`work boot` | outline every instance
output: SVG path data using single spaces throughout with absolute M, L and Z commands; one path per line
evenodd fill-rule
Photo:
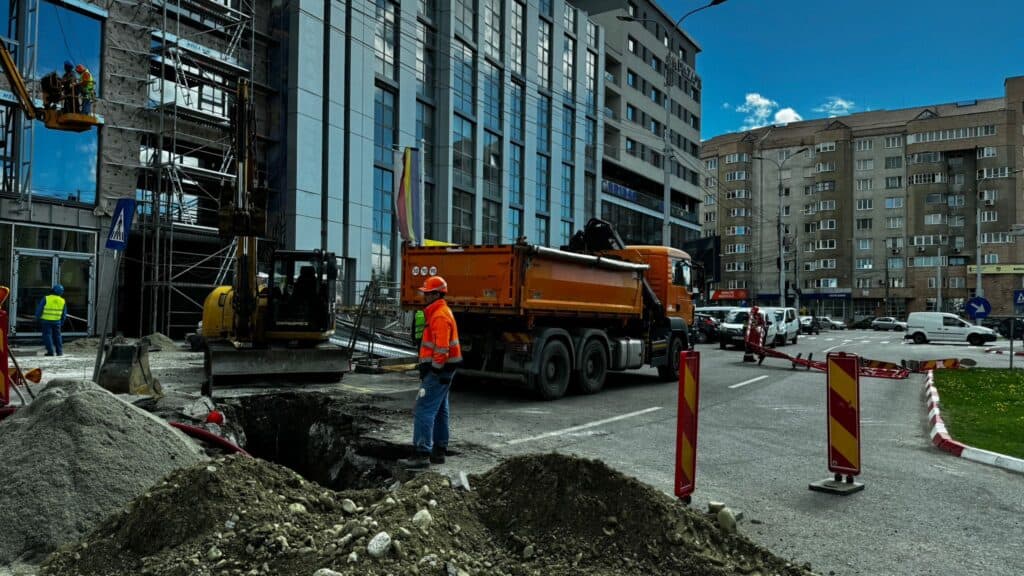
M 424 469 L 429 467 L 432 457 L 428 457 L 428 455 L 418 453 L 407 459 L 400 459 L 397 461 L 398 465 L 408 469 Z
M 431 464 L 444 464 L 446 460 L 447 449 L 442 447 L 442 448 L 435 447 L 430 455 L 429 460 Z

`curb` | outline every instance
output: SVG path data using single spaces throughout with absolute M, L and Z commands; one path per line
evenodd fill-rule
M 1024 459 L 1017 458 L 969 446 L 957 441 L 951 437 L 942 419 L 939 403 L 939 396 L 934 383 L 934 371 L 927 371 L 925 380 L 924 395 L 928 414 L 930 430 L 929 434 L 932 444 L 938 448 L 955 456 L 1011 471 L 1024 474 Z
M 1010 354 L 1009 350 L 999 349 L 990 349 L 985 351 L 986 353 L 995 354 L 1004 354 L 1008 355 Z M 1024 351 L 1016 351 L 1012 353 L 1015 356 L 1020 356 L 1024 357 Z

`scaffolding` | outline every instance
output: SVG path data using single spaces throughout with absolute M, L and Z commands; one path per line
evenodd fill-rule
M 140 205 L 136 231 L 140 248 L 134 255 L 138 264 L 123 283 L 139 287 L 137 331 L 141 334 L 159 331 L 176 337 L 195 330 L 202 317 L 204 298 L 215 286 L 231 282 L 233 242 L 219 237 L 218 222 L 222 191 L 236 182 L 235 146 L 230 118 L 237 81 L 244 78 L 252 82 L 257 50 L 256 25 L 257 0 L 116 0 L 123 9 L 122 25 L 136 27 L 148 42 L 148 51 L 129 40 L 120 43 L 111 38 L 110 46 L 140 61 L 139 76 L 123 75 L 124 81 L 138 81 L 147 97 L 135 128 L 142 127 L 139 141 L 137 199 Z

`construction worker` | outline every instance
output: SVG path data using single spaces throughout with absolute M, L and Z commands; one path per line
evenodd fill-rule
M 64 289 L 61 284 L 57 284 L 52 287 L 51 292 L 39 301 L 36 311 L 36 317 L 40 323 L 43 342 L 47 351 L 46 356 L 63 356 L 61 328 L 66 317 L 66 302 L 63 297 Z
M 63 105 L 63 112 L 76 113 L 80 110 L 80 104 L 78 100 L 78 87 L 79 79 L 75 72 L 74 64 L 70 61 L 65 61 L 63 65 L 64 69 L 64 74 L 61 78 L 62 83 Z
M 419 350 L 419 368 L 421 383 L 414 411 L 413 441 L 415 453 L 413 457 L 400 462 L 408 468 L 427 468 L 431 463 L 440 464 L 445 462 L 449 438 L 449 391 L 456 368 L 461 364 L 462 358 L 457 326 L 453 315 L 444 298 L 447 291 L 447 282 L 441 276 L 430 276 L 418 290 L 424 295 L 426 305 L 424 310 L 425 324 Z
M 95 99 L 95 81 L 90 71 L 83 64 L 78 64 L 75 69 L 79 76 L 78 88 L 82 101 L 82 112 L 85 114 L 92 114 L 92 104 Z

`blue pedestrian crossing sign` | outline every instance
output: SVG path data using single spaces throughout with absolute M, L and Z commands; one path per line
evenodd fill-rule
M 988 317 L 991 312 L 991 305 L 984 297 L 976 296 L 967 301 L 966 308 L 969 316 L 973 319 L 983 319 Z
M 135 210 L 136 203 L 135 199 L 129 198 L 121 198 L 117 202 L 112 218 L 111 226 L 106 243 L 106 248 L 116 251 L 121 251 L 125 249 L 128 239 Z
M 1024 290 L 1014 290 L 1014 302 L 1016 306 L 1024 307 Z

